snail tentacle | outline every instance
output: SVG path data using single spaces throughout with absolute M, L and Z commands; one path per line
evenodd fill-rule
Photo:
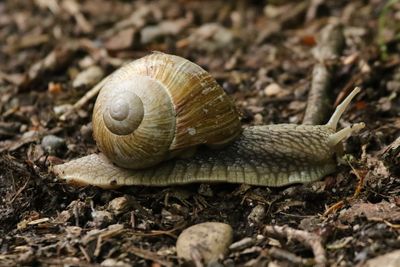
M 337 125 L 341 117 L 349 105 L 352 100 L 361 90 L 359 87 L 356 87 L 336 108 L 334 112 L 326 125 L 331 127 L 334 131 L 336 131 Z
M 338 122 L 345 111 L 354 97 L 359 93 L 361 89 L 357 86 L 337 107 L 334 112 L 330 119 L 326 125 L 336 131 Z M 355 124 L 348 126 L 341 130 L 330 135 L 328 140 L 329 145 L 333 147 L 341 142 L 345 140 L 353 134 L 358 132 L 365 127 L 365 123 L 355 123 Z
M 334 146 L 345 140 L 353 134 L 357 133 L 365 127 L 365 123 L 361 122 L 362 123 L 356 123 L 352 125 L 348 126 L 337 132 L 329 136 L 329 142 L 328 140 L 329 145 L 333 147 Z
M 201 182 L 223 182 L 265 186 L 281 186 L 297 183 L 305 183 L 317 180 L 335 171 L 337 164 L 336 160 L 341 151 L 341 141 L 365 127 L 364 123 L 357 123 L 336 132 L 338 121 L 354 97 L 361 90 L 357 88 L 338 106 L 326 125 L 306 125 L 284 124 L 256 126 L 241 128 L 239 116 L 231 100 L 211 76 L 197 65 L 177 56 L 156 53 L 125 65 L 104 81 L 93 111 L 93 128 L 95 140 L 102 154 L 93 154 L 56 166 L 52 169 L 59 177 L 72 183 L 97 185 L 105 188 L 129 185 L 143 185 L 160 186 Z

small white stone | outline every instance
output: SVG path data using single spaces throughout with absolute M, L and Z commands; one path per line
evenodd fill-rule
M 275 96 L 282 92 L 282 88 L 276 83 L 273 83 L 269 84 L 269 85 L 265 87 L 264 91 L 265 95 L 270 97 Z
M 233 231 L 230 225 L 224 223 L 214 222 L 205 222 L 189 227 L 182 232 L 178 238 L 176 245 L 177 253 L 178 257 L 182 258 L 188 261 L 192 261 L 192 255 L 196 253 L 200 255 L 204 263 L 207 264 L 211 262 L 217 261 L 219 257 L 227 252 L 229 246 L 232 242 L 233 235 Z
M 101 262 L 100 266 L 111 267 L 111 266 L 114 267 L 127 267 L 132 266 L 128 264 L 121 261 L 118 261 L 114 259 L 110 258 L 108 259 L 107 259 L 102 262 Z
M 260 234 L 259 233 L 256 237 L 257 240 L 262 240 L 266 237 L 264 236 Z
M 192 136 L 196 134 L 196 129 L 194 128 L 188 128 L 187 130 L 190 136 L 191 134 Z
M 62 105 L 56 106 L 53 108 L 54 114 L 58 116 L 67 112 L 73 109 L 73 105 L 69 104 L 64 104 Z
M 262 114 L 258 113 L 254 115 L 254 121 L 255 125 L 259 125 L 263 124 L 263 118 Z

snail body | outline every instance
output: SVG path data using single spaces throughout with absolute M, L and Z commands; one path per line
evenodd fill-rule
M 239 116 L 231 100 L 213 78 L 205 71 L 194 63 L 180 57 L 159 53 L 154 53 L 131 63 L 114 72 L 101 83 L 102 88 L 96 101 L 93 113 L 93 125 L 94 137 L 102 154 L 94 154 L 56 166 L 52 169 L 59 177 L 72 183 L 91 184 L 106 188 L 127 185 L 146 185 L 159 186 L 200 182 L 225 182 L 267 186 L 278 186 L 315 181 L 336 170 L 336 155 L 341 149 L 341 141 L 364 127 L 364 123 L 358 123 L 336 132 L 338 120 L 354 96 L 359 92 L 358 87 L 340 104 L 326 125 L 306 125 L 284 124 L 256 126 L 241 128 Z

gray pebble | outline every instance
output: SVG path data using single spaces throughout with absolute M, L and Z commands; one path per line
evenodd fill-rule
M 65 148 L 65 140 L 62 138 L 58 137 L 54 135 L 48 135 L 44 137 L 43 138 L 41 144 L 44 150 L 50 154 L 54 155 L 58 153 L 64 146 Z

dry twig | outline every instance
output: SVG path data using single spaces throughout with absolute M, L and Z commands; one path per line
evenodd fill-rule
M 107 77 L 106 77 L 95 86 L 91 89 L 81 98 L 73 105 L 71 109 L 68 110 L 60 116 L 60 120 L 65 121 L 71 114 L 85 106 L 91 99 L 97 96 L 100 90 L 106 81 L 107 79 Z
M 287 226 L 276 226 L 268 225 L 264 227 L 264 234 L 275 235 L 282 237 L 286 237 L 288 239 L 294 239 L 302 243 L 306 246 L 312 249 L 316 265 L 314 266 L 326 266 L 327 262 L 326 253 L 322 245 L 322 241 L 321 237 L 313 233 L 301 230 L 294 229 Z
M 307 106 L 302 124 L 308 124 L 315 125 L 322 124 L 327 116 L 330 109 L 329 91 L 331 86 L 332 68 L 328 68 L 328 62 L 339 57 L 343 48 L 344 40 L 343 32 L 341 24 L 331 24 L 322 29 L 320 41 L 314 52 L 314 56 L 317 61 L 313 70 L 311 87 L 307 102 Z
M 157 253 L 147 250 L 132 246 L 129 247 L 125 250 L 141 258 L 155 262 L 163 266 L 166 266 L 169 267 L 174 265 L 172 263 L 167 261 L 157 254 Z
M 272 248 L 268 250 L 268 254 L 274 258 L 276 259 L 288 261 L 296 265 L 302 266 L 303 265 L 310 265 L 306 260 L 292 253 L 287 251 L 280 248 L 272 247 Z
M 124 229 L 123 225 L 116 225 L 109 226 L 107 230 L 99 234 L 98 238 L 97 239 L 96 247 L 94 252 L 94 256 L 98 257 L 100 254 L 103 241 L 115 236 L 118 235 L 124 231 Z
M 332 205 L 328 208 L 326 210 L 323 215 L 323 216 L 327 216 L 332 213 L 335 212 L 340 209 L 345 205 L 345 203 L 352 201 L 358 198 L 364 185 L 365 178 L 366 174 L 364 173 L 360 174 L 360 172 L 354 168 L 350 162 L 347 162 L 348 164 L 352 169 L 358 180 L 358 181 L 357 185 L 353 194 L 353 196 L 349 197 L 344 200 L 341 200 Z

